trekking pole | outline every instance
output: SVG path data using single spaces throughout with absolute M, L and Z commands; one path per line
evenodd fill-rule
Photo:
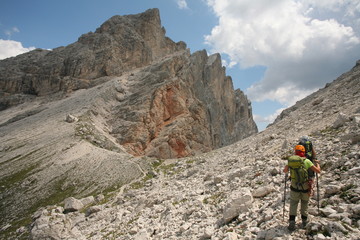
M 317 188 L 317 201 L 318 213 L 320 216 L 320 204 L 319 202 L 320 198 L 319 183 L 319 177 L 317 172 L 316 174 Z
M 284 186 L 285 184 L 284 190 L 284 194 L 283 203 L 284 201 L 283 208 L 283 222 L 285 219 L 285 204 L 286 200 L 285 202 L 286 198 L 286 187 L 287 183 L 288 173 L 285 173 Z

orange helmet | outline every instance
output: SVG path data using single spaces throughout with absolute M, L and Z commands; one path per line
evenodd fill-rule
M 305 152 L 305 147 L 301 145 L 296 145 L 295 147 L 295 151 L 298 151 Z

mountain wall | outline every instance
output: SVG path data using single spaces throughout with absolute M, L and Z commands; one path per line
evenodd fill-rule
M 62 94 L 80 89 L 92 87 L 107 81 L 112 77 L 121 76 L 136 69 L 127 79 L 117 83 L 117 98 L 119 102 L 107 116 L 112 135 L 131 153 L 137 156 L 145 155 L 162 158 L 184 157 L 224 146 L 257 132 L 257 128 L 253 120 L 250 102 L 240 90 L 234 91 L 231 78 L 226 75 L 219 54 L 208 57 L 204 50 L 190 55 L 184 42 L 175 43 L 165 36 L 165 30 L 161 26 L 158 9 L 151 9 L 142 14 L 112 17 L 94 32 L 82 35 L 76 43 L 50 51 L 44 50 L 37 50 L 12 58 L 0 61 L 0 108 L 5 109 L 37 96 L 48 96 L 55 93 Z
M 206 51 L 200 51 L 190 55 L 187 51 L 183 51 L 160 61 L 136 73 L 132 73 L 126 81 L 117 88 L 119 101 L 111 112 L 108 122 L 112 127 L 111 134 L 132 154 L 138 156 L 144 155 L 152 157 L 164 158 L 172 158 L 183 157 L 209 151 L 232 143 L 257 132 L 257 128 L 253 121 L 251 105 L 244 94 L 240 90 L 234 91 L 231 78 L 225 75 L 225 70 L 221 65 L 221 59 L 219 53 L 208 57 Z
M 158 9 L 151 9 L 141 14 L 112 17 L 93 33 L 84 34 L 75 43 L 51 50 L 36 50 L 0 61 L 0 199 L 1 237 L 15 230 L 19 224 L 28 221 L 32 212 L 40 207 L 59 202 L 69 196 L 83 197 L 92 194 L 107 194 L 146 175 L 151 175 L 152 166 L 166 159 L 175 159 L 204 153 L 230 144 L 256 133 L 257 129 L 252 116 L 251 103 L 240 89 L 234 90 L 231 77 L 226 76 L 219 54 L 208 56 L 205 50 L 191 54 L 183 42 L 175 43 L 165 36 L 165 31 L 161 25 Z

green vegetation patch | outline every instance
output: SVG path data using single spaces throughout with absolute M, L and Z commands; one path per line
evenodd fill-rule
M 341 132 L 341 129 L 340 128 L 338 129 L 332 127 L 328 127 L 322 130 L 320 130 L 320 133 L 324 135 L 331 134 L 329 135 L 337 134 Z
M 196 159 L 190 159 L 186 161 L 186 164 L 190 165 L 196 162 Z
M 53 184 L 52 188 L 52 193 L 45 198 L 39 200 L 32 205 L 28 210 L 23 212 L 21 216 L 18 216 L 18 219 L 10 223 L 11 227 L 0 233 L 0 239 L 14 239 L 15 234 L 17 229 L 23 226 L 29 226 L 32 222 L 31 215 L 41 207 L 57 204 L 62 201 L 67 197 L 72 196 L 75 192 L 75 187 L 73 186 L 69 187 L 65 189 L 62 188 L 63 184 L 65 183 L 66 177 L 64 177 Z M 23 179 L 24 177 L 21 176 L 21 174 L 25 174 L 25 172 L 30 172 L 29 168 L 21 171 L 17 175 L 18 179 L 14 177 L 13 180 Z M 29 239 L 28 232 L 25 232 L 20 238 L 16 235 L 16 239 Z
M 144 187 L 146 182 L 151 179 L 154 178 L 154 174 L 150 173 L 147 174 L 139 181 L 132 183 L 130 186 L 131 189 L 139 189 Z
M 163 172 L 166 175 L 173 175 L 179 172 L 179 170 L 177 171 L 174 170 L 176 165 L 173 163 L 169 164 L 164 164 L 160 166 L 159 165 L 159 170 Z
M 23 181 L 27 176 L 28 178 L 28 174 L 38 167 L 40 164 L 41 163 L 37 163 L 32 165 L 31 165 L 13 174 L 8 176 L 1 179 L 0 180 L 0 186 L 1 186 L 0 190 L 0 194 L 7 190 L 8 189 Z
M 212 195 L 211 196 L 204 199 L 203 202 L 205 204 L 217 205 L 218 204 L 225 199 L 226 196 L 224 192 L 219 192 Z
M 180 205 L 188 201 L 188 199 L 184 198 L 179 201 L 176 201 L 172 203 L 174 205 L 172 206 Z
M 156 160 L 152 162 L 151 165 L 153 169 L 156 169 L 164 163 L 164 160 Z

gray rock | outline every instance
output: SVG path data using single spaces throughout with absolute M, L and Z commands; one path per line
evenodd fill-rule
M 346 122 L 350 121 L 349 117 L 345 114 L 343 113 L 339 113 L 335 122 L 333 123 L 333 127 L 335 128 L 339 128 L 343 126 Z
M 333 209 L 329 207 L 327 207 L 323 209 L 320 209 L 320 212 L 326 216 L 330 216 L 332 214 L 337 214 L 336 210 Z
M 86 211 L 86 216 L 89 216 L 94 213 L 100 212 L 102 209 L 100 206 L 93 206 L 89 207 Z
M 318 234 L 314 236 L 314 240 L 320 240 L 327 239 L 327 237 L 326 237 L 321 233 Z
M 270 175 L 273 176 L 275 176 L 280 173 L 280 170 L 276 168 L 274 168 L 270 171 Z
M 99 195 L 95 197 L 95 201 L 98 203 L 105 199 L 105 196 L 102 194 Z
M 255 198 L 265 197 L 265 196 L 274 191 L 274 188 L 271 186 L 262 186 L 264 187 L 260 187 L 256 189 L 252 192 L 252 196 Z
M 223 219 L 225 224 L 228 223 L 235 218 L 241 213 L 246 212 L 248 212 L 252 206 L 252 203 L 253 199 L 250 191 L 248 188 L 244 188 L 241 190 L 237 190 L 239 191 L 232 192 L 227 201 L 229 201 L 228 202 L 225 207 L 223 213 Z
M 238 238 L 236 233 L 232 232 L 229 232 L 225 234 L 225 238 L 223 239 L 228 240 L 237 240 Z
M 84 206 L 84 204 L 79 200 L 73 197 L 69 197 L 64 200 L 64 212 L 72 212 L 81 210 Z
M 347 174 L 352 175 L 354 175 L 360 173 L 360 167 L 355 167 L 347 171 Z
M 66 122 L 71 123 L 79 121 L 78 120 L 78 118 L 70 114 L 69 113 L 66 117 Z
M 89 205 L 95 202 L 95 198 L 92 196 L 88 196 L 88 197 L 80 199 L 80 200 L 83 205 L 84 206 Z
M 337 193 L 341 190 L 341 186 L 337 185 L 327 185 L 325 188 L 325 195 L 332 195 Z
M 345 234 L 349 233 L 348 232 L 348 231 L 341 223 L 335 222 L 330 222 L 332 223 L 328 223 L 325 227 L 326 230 L 331 233 L 338 231 L 340 231 Z

